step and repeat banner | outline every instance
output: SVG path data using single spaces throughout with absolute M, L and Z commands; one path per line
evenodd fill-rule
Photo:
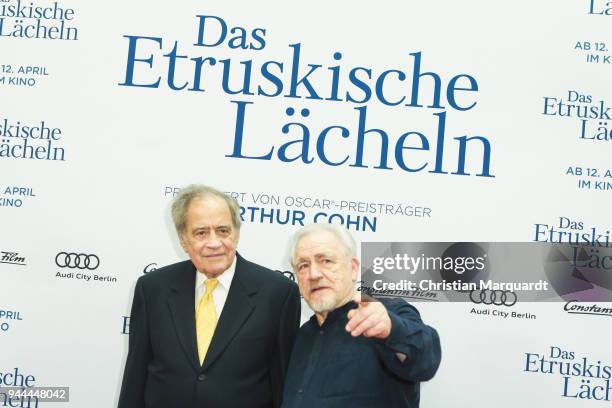
M 238 199 L 242 209 L 241 255 L 255 262 L 287 272 L 287 240 L 300 227 L 314 222 L 345 225 L 360 242 L 527 242 L 583 244 L 592 248 L 583 260 L 605 270 L 612 268 L 612 258 L 598 251 L 610 244 L 612 225 L 612 2 L 601 0 L 487 2 L 483 0 L 416 2 L 289 3 L 280 1 L 234 2 L 109 1 L 99 4 L 65 0 L 0 0 L 0 386 L 69 387 L 69 407 L 106 408 L 116 405 L 127 348 L 130 306 L 136 279 L 156 268 L 188 258 L 179 246 L 169 214 L 170 202 L 180 188 L 196 182 L 211 185 Z M 422 386 L 422 408 L 526 407 L 612 407 L 611 304 L 566 296 L 555 302 L 494 302 L 486 296 L 459 302 L 418 302 L 423 319 L 440 333 L 443 355 L 438 375 Z M 53 403 L 10 400 L 0 394 L 0 406 L 48 406 Z

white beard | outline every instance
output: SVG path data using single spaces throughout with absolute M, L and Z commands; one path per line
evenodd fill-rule
M 311 300 L 312 301 L 307 302 L 311 309 L 316 313 L 322 313 L 331 311 L 335 309 L 336 303 L 336 299 L 332 296 L 328 297 L 324 297 L 315 301 Z

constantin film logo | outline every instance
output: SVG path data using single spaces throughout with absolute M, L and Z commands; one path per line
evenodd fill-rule
M 25 261 L 25 257 L 21 256 L 20 256 L 19 252 L 9 251 L 0 251 L 0 263 L 15 265 L 25 266 L 26 265 Z
M 596 304 L 590 304 L 586 305 L 575 300 L 572 300 L 567 302 L 564 306 L 564 310 L 569 314 L 591 315 L 598 316 L 603 316 L 612 317 L 612 307 L 606 307 L 600 306 Z
M 276 272 L 282 275 L 286 278 L 294 282 L 296 282 L 296 279 L 294 273 L 290 271 L 286 271 L 276 270 Z
M 157 270 L 158 264 L 154 262 L 152 263 L 150 263 L 144 267 L 142 273 L 145 274 L 152 272 L 156 270 Z

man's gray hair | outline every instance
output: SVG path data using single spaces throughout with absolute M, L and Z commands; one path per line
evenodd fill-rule
M 241 224 L 240 211 L 240 207 L 238 203 L 235 199 L 216 189 L 211 187 L 199 184 L 192 184 L 180 190 L 172 202 L 171 211 L 173 221 L 177 232 L 179 236 L 185 231 L 186 225 L 186 214 L 190 204 L 193 200 L 214 197 L 224 201 L 228 207 L 232 221 L 233 227 L 239 231 Z
M 310 234 L 323 231 L 329 232 L 335 235 L 344 248 L 348 257 L 352 258 L 357 256 L 357 250 L 355 241 L 349 231 L 344 227 L 334 224 L 311 224 L 302 228 L 295 233 L 291 239 L 289 250 L 289 261 L 290 265 L 294 266 L 295 252 L 298 244 L 301 239 Z

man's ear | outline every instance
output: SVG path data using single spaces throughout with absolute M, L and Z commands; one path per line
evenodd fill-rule
M 358 277 L 360 266 L 360 262 L 358 258 L 356 257 L 352 257 L 351 260 L 351 278 L 353 282 L 356 282 Z

